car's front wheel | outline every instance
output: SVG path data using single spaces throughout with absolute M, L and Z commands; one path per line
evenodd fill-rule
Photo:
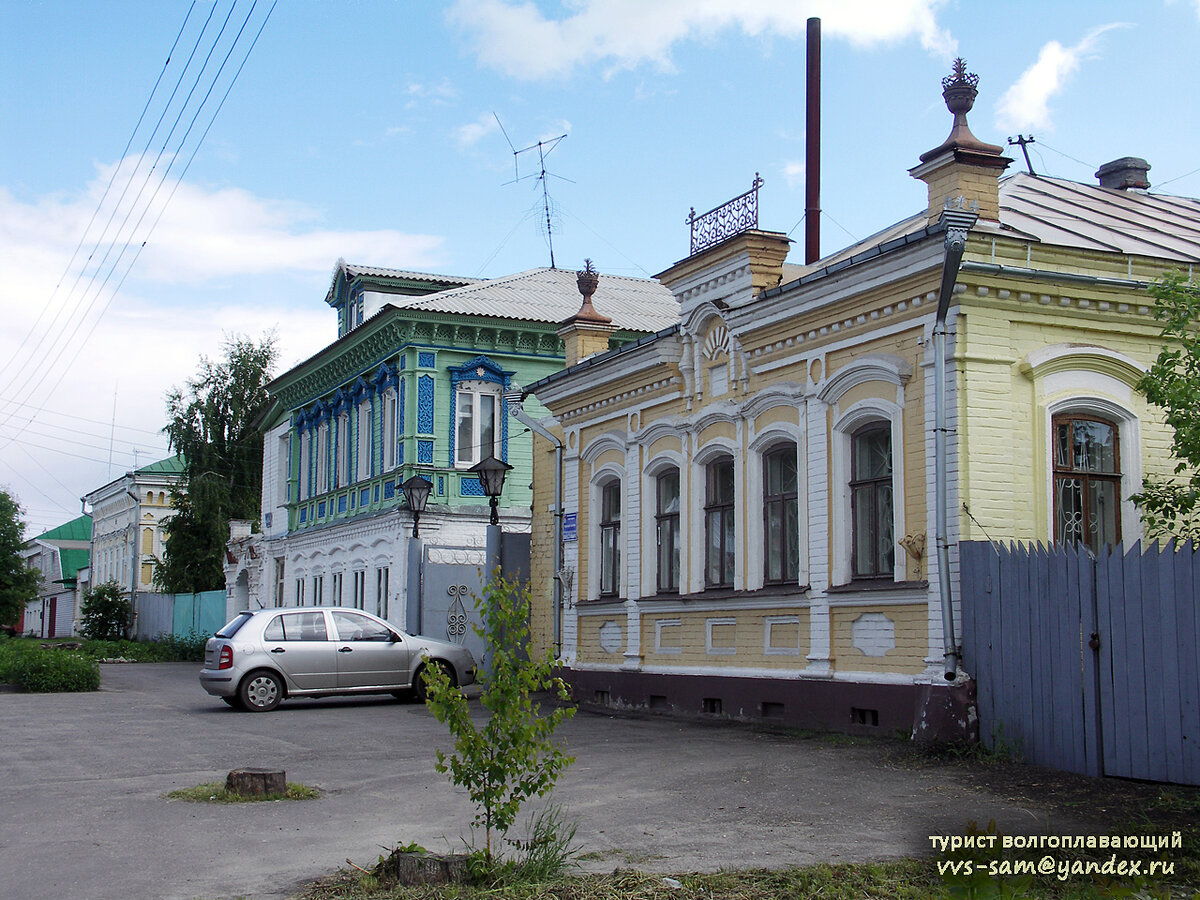
M 239 689 L 239 698 L 243 707 L 252 712 L 266 712 L 275 709 L 283 698 L 283 685 L 281 679 L 274 673 L 264 670 L 250 673 L 242 682 Z
M 424 704 L 428 697 L 425 679 L 425 669 L 433 667 L 445 672 L 452 686 L 456 686 L 456 680 L 453 670 L 445 663 L 439 660 L 429 660 L 415 674 L 413 687 L 415 696 L 418 702 Z

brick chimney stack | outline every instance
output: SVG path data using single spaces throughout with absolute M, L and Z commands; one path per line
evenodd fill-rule
M 588 258 L 585 262 L 585 269 L 577 272 L 577 285 L 583 300 L 580 309 L 575 315 L 561 323 L 557 333 L 563 339 L 565 347 L 565 363 L 568 368 L 586 357 L 609 350 L 609 337 L 616 329 L 611 319 L 597 312 L 592 304 L 592 298 L 598 286 L 599 274 Z
M 963 197 L 969 202 L 977 203 L 980 218 L 995 221 L 999 219 L 999 179 L 1012 160 L 1004 156 L 1001 146 L 984 143 L 973 135 L 967 122 L 967 114 L 972 108 L 977 95 L 978 76 L 966 71 L 965 60 L 955 59 L 953 74 L 943 80 L 943 97 L 954 119 L 950 134 L 942 144 L 920 156 L 921 164 L 909 170 L 910 175 L 926 182 L 928 186 L 927 219 L 936 221 L 948 200 Z

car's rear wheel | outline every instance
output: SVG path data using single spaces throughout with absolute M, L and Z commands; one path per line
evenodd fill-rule
M 447 664 L 439 660 L 428 660 L 415 674 L 413 688 L 417 701 L 424 704 L 428 698 L 424 675 L 427 668 L 434 667 L 446 673 L 451 685 L 455 686 L 457 682 L 453 670 Z
M 252 712 L 266 712 L 275 709 L 283 698 L 283 685 L 280 677 L 270 671 L 260 670 L 249 674 L 241 683 L 238 696 L 244 708 Z

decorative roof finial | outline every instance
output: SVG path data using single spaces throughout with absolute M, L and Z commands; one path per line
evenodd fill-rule
M 921 155 L 920 160 L 926 162 L 948 151 L 965 152 L 1000 158 L 1003 148 L 981 141 L 972 134 L 967 121 L 967 114 L 972 108 L 978 93 L 979 75 L 967 71 L 965 60 L 960 57 L 955 59 L 951 75 L 942 79 L 943 95 L 948 110 L 955 116 L 950 134 L 940 146 Z
M 595 324 L 611 324 L 612 320 L 595 310 L 592 304 L 592 297 L 598 286 L 599 276 L 590 259 L 585 259 L 585 269 L 577 271 L 577 287 L 583 298 L 582 305 L 571 321 L 580 322 L 589 322 Z

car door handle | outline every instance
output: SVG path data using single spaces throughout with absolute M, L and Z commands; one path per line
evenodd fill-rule
M 282 647 L 275 647 L 269 652 L 276 654 L 281 654 L 287 651 Z
M 348 653 L 353 652 L 353 648 L 349 647 L 350 646 L 347 646 L 339 648 L 338 652 L 343 653 Z

